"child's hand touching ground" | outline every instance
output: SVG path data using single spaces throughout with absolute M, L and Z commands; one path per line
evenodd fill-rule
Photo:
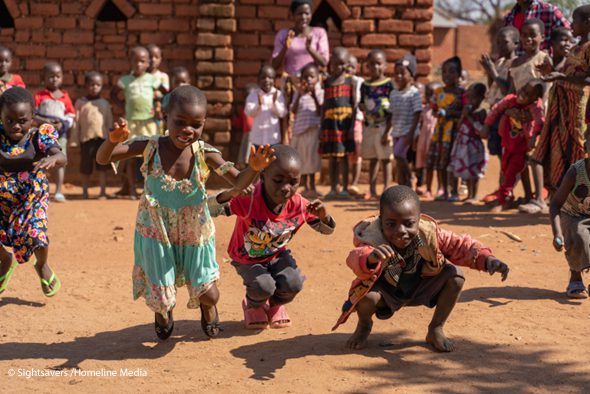
M 374 249 L 372 253 L 368 256 L 367 261 L 368 264 L 374 267 L 381 263 L 382 264 L 395 256 L 395 252 L 394 252 L 392 247 L 388 245 L 384 244 L 379 246 Z
M 508 278 L 509 269 L 508 265 L 504 263 L 498 259 L 490 255 L 486 260 L 486 271 L 492 275 L 497 272 L 501 273 L 502 281 L 504 281 Z
M 555 236 L 553 241 L 553 245 L 556 251 L 560 252 L 562 251 L 564 247 L 563 236 L 560 234 Z
M 127 127 L 127 123 L 124 118 L 120 118 L 116 121 L 115 121 L 113 130 L 109 134 L 109 141 L 116 144 L 122 142 L 126 141 L 129 137 L 129 131 Z
M 249 162 L 249 165 L 254 171 L 259 172 L 263 170 L 269 166 L 277 158 L 274 154 L 274 150 L 268 144 L 263 146 L 259 146 L 257 151 L 252 145 L 251 150 Z
M 322 201 L 321 201 L 317 199 L 308 204 L 307 209 L 308 212 L 313 215 L 318 217 L 321 221 L 325 221 L 328 216 L 326 208 Z

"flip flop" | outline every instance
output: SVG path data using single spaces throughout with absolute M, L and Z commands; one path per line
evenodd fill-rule
M 156 334 L 161 340 L 165 340 L 169 338 L 171 335 L 173 331 L 174 327 L 174 321 L 172 313 L 172 311 L 168 311 L 168 324 L 165 326 L 160 325 L 158 322 L 156 316 L 155 319 L 154 326 Z
M 214 338 L 219 334 L 222 329 L 219 325 L 219 316 L 217 306 L 215 306 L 215 318 L 210 322 L 206 321 L 205 314 L 202 304 L 200 305 L 201 315 L 201 327 L 204 333 L 210 338 Z
M 244 313 L 245 329 L 251 329 L 256 330 L 265 329 L 269 327 L 269 322 L 265 307 L 251 308 L 247 307 L 247 301 L 245 298 L 242 302 L 242 306 Z
M 18 264 L 16 261 L 12 261 L 10 268 L 8 270 L 4 275 L 0 276 L 0 283 L 1 281 L 0 290 L 0 294 L 2 294 L 6 289 L 12 275 L 15 269 Z
M 573 281 L 568 284 L 566 291 L 566 294 L 568 298 L 575 299 L 584 299 L 588 298 L 589 295 L 587 290 L 582 281 Z
M 52 270 L 52 273 L 49 280 L 45 280 L 44 278 L 40 278 L 40 282 L 42 286 L 42 290 L 45 296 L 49 298 L 49 297 L 53 297 L 60 289 L 61 287 L 61 283 L 59 279 Z M 50 288 L 52 283 L 54 287 L 50 290 L 46 291 L 45 288 Z
M 546 204 L 544 205 L 540 204 L 537 200 L 532 200 L 526 204 L 519 205 L 518 210 L 523 213 L 532 214 L 544 213 L 548 213 L 548 208 Z
M 290 327 L 291 325 L 291 321 L 287 313 L 286 308 L 282 305 L 277 305 L 275 306 L 271 306 L 268 310 L 268 318 L 270 322 L 270 328 L 274 329 Z

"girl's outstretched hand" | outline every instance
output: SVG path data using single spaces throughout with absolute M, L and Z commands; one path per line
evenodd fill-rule
M 42 159 L 35 163 L 34 172 L 38 171 L 39 170 L 48 170 L 52 169 L 56 166 L 57 160 L 57 156 L 55 155 L 51 155 L 53 156 L 49 156 L 42 158 Z
M 116 144 L 122 142 L 126 141 L 129 137 L 129 132 L 125 118 L 120 118 L 116 121 L 115 121 L 113 130 L 109 134 L 109 141 Z
M 321 201 L 317 199 L 308 204 L 307 209 L 308 212 L 313 215 L 318 217 L 320 220 L 324 221 L 328 215 L 327 216 L 327 211 L 325 206 L 322 201 Z
M 502 281 L 504 281 L 508 278 L 509 269 L 508 265 L 504 263 L 498 259 L 490 255 L 486 260 L 486 271 L 492 275 L 497 272 L 501 273 Z
M 252 145 L 250 149 L 250 154 L 249 165 L 254 171 L 259 172 L 267 168 L 276 158 L 274 154 L 274 150 L 268 144 L 263 146 L 259 146 L 257 150 Z

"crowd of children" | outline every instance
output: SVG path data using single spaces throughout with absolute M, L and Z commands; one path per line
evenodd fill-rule
M 489 154 L 500 157 L 501 169 L 497 191 L 483 198 L 497 212 L 517 205 L 512 191 L 520 180 L 526 192 L 520 208 L 524 213 L 546 210 L 545 187 L 554 195 L 550 205 L 555 249 L 565 248 L 571 272 L 567 295 L 576 298 L 589 297 L 580 272 L 590 267 L 589 229 L 590 165 L 584 155 L 590 148 L 586 131 L 588 94 L 583 86 L 590 85 L 590 6 L 581 6 L 574 11 L 572 30 L 558 28 L 551 34 L 552 56 L 541 49 L 545 25 L 535 18 L 523 22 L 522 32 L 507 26 L 496 33 L 497 57 L 481 56 L 488 83 L 467 83 L 461 60 L 452 56 L 441 65 L 442 83 L 418 84 L 416 58 L 409 54 L 394 62 L 392 79 L 387 76 L 387 53 L 376 48 L 367 54 L 365 79 L 357 75 L 358 61 L 344 48 L 336 47 L 329 56 L 312 48 L 314 29 L 307 38 L 286 30 L 274 63 L 295 65 L 299 58 L 291 58 L 291 45 L 309 53 L 313 62 L 298 65 L 291 76 L 283 79 L 269 63 L 260 68 L 257 86 L 248 86 L 244 106 L 234 111 L 233 127 L 241 132 L 237 166 L 222 159 L 221 152 L 201 140 L 207 116 L 207 100 L 203 92 L 192 86 L 189 72 L 181 67 L 172 68 L 170 77 L 159 69 L 163 54 L 158 46 L 136 47 L 130 51 L 130 73 L 121 77 L 111 92 L 112 103 L 124 108 L 125 118 L 114 120 L 111 104 L 102 97 L 103 79 L 99 72 L 86 73 L 85 94 L 73 104 L 68 92 L 62 89 L 63 73 L 60 64 L 49 62 L 42 70 L 44 89 L 32 96 L 19 76 L 10 72 L 12 53 L 0 47 L 0 169 L 0 293 L 4 291 L 17 263 L 25 263 L 34 255 L 44 295 L 54 296 L 62 284 L 48 265 L 47 208 L 49 183 L 45 171 L 56 169 L 54 201 L 66 201 L 62 190 L 68 142 L 80 144 L 83 196 L 88 199 L 89 177 L 95 169 L 100 179 L 100 198 L 106 198 L 106 173 L 111 163 L 124 160 L 125 182 L 118 194 L 137 199 L 136 180 L 142 180 L 134 243 L 133 297 L 143 297 L 155 316 L 155 332 L 163 340 L 173 333 L 177 287 L 187 286 L 189 294 L 188 308 L 200 308 L 202 329 L 209 338 L 219 334 L 217 267 L 213 216 L 223 214 L 237 217 L 228 252 L 246 290 L 242 305 L 246 328 L 282 328 L 292 324 L 285 307 L 302 289 L 304 278 L 287 245 L 305 222 L 321 234 L 331 234 L 337 225 L 319 198 L 315 177 L 327 158 L 330 189 L 327 198 L 379 200 L 379 213 L 354 227 L 354 246 L 346 262 L 357 276 L 336 327 L 356 311 L 360 320 L 347 346 L 354 349 L 364 347 L 372 327 L 372 316 L 386 320 L 406 304 L 436 307 L 426 339 L 439 352 L 455 349 L 442 330 L 456 302 L 465 279 L 458 265 L 507 276 L 508 266 L 494 257 L 489 249 L 473 239 L 442 230 L 433 219 L 421 214 L 419 195 L 441 201 L 460 202 L 460 184 L 467 184 L 466 204 L 478 203 L 478 183 L 485 173 Z M 308 31 L 310 0 L 294 0 L 291 8 L 302 34 Z M 233 186 L 213 196 L 208 196 L 205 185 L 211 169 Z M 362 159 L 369 163 L 369 192 L 361 195 L 358 186 Z M 378 167 L 382 167 L 383 193 L 377 193 Z M 397 186 L 391 187 L 394 161 Z M 532 168 L 534 191 L 528 169 Z M 520 42 L 523 54 L 515 53 Z

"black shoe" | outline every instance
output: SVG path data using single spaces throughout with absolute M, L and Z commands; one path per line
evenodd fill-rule
M 154 323 L 156 335 L 162 340 L 164 340 L 168 339 L 171 335 L 173 331 L 174 327 L 174 322 L 172 314 L 172 311 L 168 311 L 168 324 L 167 326 L 163 326 L 159 325 L 157 318 L 155 318 L 155 323 Z
M 200 306 L 201 314 L 201 327 L 203 331 L 209 338 L 213 338 L 217 336 L 222 330 L 219 324 L 219 316 L 216 305 L 215 308 L 215 317 L 212 322 L 208 322 L 205 318 L 205 314 L 202 305 Z

